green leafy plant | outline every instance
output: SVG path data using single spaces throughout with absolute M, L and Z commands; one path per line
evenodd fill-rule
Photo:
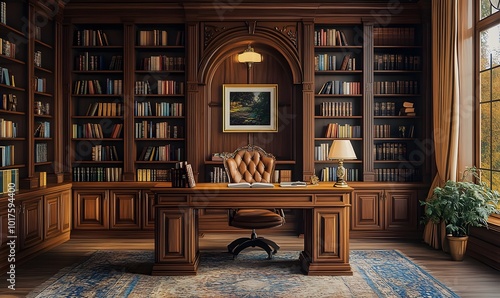
M 443 187 L 435 187 L 432 198 L 427 201 L 421 201 L 421 205 L 426 205 L 425 212 L 424 222 L 431 221 L 435 223 L 445 222 L 447 233 L 453 236 L 465 236 L 469 234 L 469 227 L 488 227 L 487 220 L 490 215 L 500 213 L 498 206 L 500 198 L 500 194 L 496 191 L 489 188 L 485 183 L 480 180 L 480 170 L 474 167 L 467 167 L 462 176 L 461 181 L 454 181 L 448 180 Z M 470 180 L 477 180 L 477 184 Z

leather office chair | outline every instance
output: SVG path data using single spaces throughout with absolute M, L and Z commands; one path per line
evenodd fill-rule
M 250 247 L 259 247 L 265 250 L 268 254 L 268 259 L 271 259 L 273 254 L 277 252 L 280 247 L 273 241 L 262 237 L 257 237 L 256 229 L 260 229 L 278 227 L 285 223 L 284 213 L 282 209 L 271 210 L 265 209 L 239 209 L 237 210 L 229 210 L 229 225 L 239 228 L 252 230 L 250 238 L 245 237 L 237 239 L 228 245 L 228 251 L 233 254 L 234 259 L 244 249 Z M 272 183 L 272 177 L 274 173 L 275 163 L 275 157 L 257 146 L 249 146 L 240 147 L 232 153 L 224 155 L 224 166 L 230 182 L 232 183 L 247 182 L 251 183 L 258 182 Z

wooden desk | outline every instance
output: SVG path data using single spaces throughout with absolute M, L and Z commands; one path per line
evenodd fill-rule
M 155 263 L 152 271 L 152 275 L 192 275 L 196 274 L 200 258 L 198 235 L 198 222 L 197 209 L 212 208 L 291 208 L 304 209 L 304 249 L 301 253 L 299 258 L 302 268 L 307 275 L 353 275 L 349 262 L 349 211 L 352 188 L 334 188 L 332 183 L 323 183 L 319 185 L 300 188 L 284 188 L 277 186 L 273 188 L 228 188 L 226 184 L 199 183 L 195 188 L 176 188 L 164 187 L 160 184 L 151 190 L 155 193 Z

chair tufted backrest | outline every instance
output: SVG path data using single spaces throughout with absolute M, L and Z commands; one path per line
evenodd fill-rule
M 272 183 L 272 177 L 274 173 L 275 163 L 275 158 L 272 154 L 265 152 L 261 147 L 248 145 L 237 149 L 232 153 L 226 154 L 224 157 L 224 166 L 230 182 L 234 183 L 245 182 L 253 183 L 254 182 L 259 182 Z

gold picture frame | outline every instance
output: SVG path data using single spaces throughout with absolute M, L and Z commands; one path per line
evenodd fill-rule
M 278 132 L 278 84 L 223 84 L 223 132 Z

